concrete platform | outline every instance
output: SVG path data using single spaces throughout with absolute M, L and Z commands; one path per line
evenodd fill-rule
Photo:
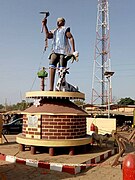
M 100 148 L 101 147 L 95 146 L 90 146 L 90 151 L 84 154 L 77 154 L 73 156 L 65 155 L 67 154 L 55 156 L 49 156 L 48 153 L 40 152 L 34 155 L 31 154 L 28 147 L 27 151 L 23 152 L 19 151 L 19 145 L 15 142 L 16 136 L 14 135 L 7 135 L 6 138 L 8 139 L 9 143 L 5 143 L 2 145 L 0 145 L 1 146 L 0 155 L 0 160 L 8 161 L 8 162 L 24 164 L 29 166 L 40 167 L 52 170 L 63 172 L 67 172 L 71 174 L 76 174 L 87 168 L 95 166 L 102 161 L 113 155 L 117 153 L 117 149 L 113 147 L 111 143 L 108 148 L 104 146 Z
M 54 139 L 55 140 L 51 139 L 52 140 L 44 139 L 37 139 L 27 138 L 21 134 L 20 134 L 16 136 L 16 142 L 20 144 L 30 145 L 34 146 L 38 146 L 53 147 L 62 147 L 79 146 L 89 144 L 92 142 L 92 137 L 90 136 L 86 136 L 85 138 L 69 139 L 58 140 Z

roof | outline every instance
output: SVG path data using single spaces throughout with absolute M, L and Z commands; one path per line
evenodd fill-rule
M 70 115 L 83 115 L 88 116 L 88 113 L 87 113 L 82 109 L 76 105 L 72 102 L 68 100 L 64 99 L 55 99 L 49 98 L 51 99 L 45 99 L 40 103 L 42 104 L 37 107 L 34 105 L 33 105 L 25 110 L 24 113 L 24 114 L 31 113 L 35 113 L 57 115 L 65 115 L 63 114 Z

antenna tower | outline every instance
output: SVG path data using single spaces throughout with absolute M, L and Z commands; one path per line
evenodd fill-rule
M 109 21 L 109 17 L 108 0 L 98 0 L 98 2 L 97 9 L 98 7 L 97 15 L 96 34 L 95 50 L 94 57 L 93 71 L 92 88 L 92 97 L 91 104 L 101 104 L 103 105 L 107 103 L 108 99 L 112 100 L 112 95 L 111 84 L 110 85 L 110 89 L 106 88 L 108 87 L 108 82 L 106 77 L 105 76 L 105 72 L 110 71 L 111 71 L 110 62 L 110 32 Z M 109 90 L 109 94 L 108 96 L 108 92 Z

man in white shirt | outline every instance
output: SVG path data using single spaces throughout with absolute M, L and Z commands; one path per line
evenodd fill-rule
M 49 71 L 50 87 L 49 91 L 53 91 L 54 87 L 55 72 L 56 70 L 57 64 L 59 68 L 66 68 L 67 64 L 67 60 L 65 57 L 70 54 L 73 54 L 75 51 L 75 44 L 73 36 L 70 31 L 70 29 L 69 27 L 65 27 L 65 19 L 63 18 L 58 18 L 57 21 L 57 27 L 56 29 L 52 31 L 48 31 L 47 22 L 47 18 L 44 18 L 42 22 L 42 24 L 44 28 L 45 34 L 47 39 L 52 39 L 52 53 L 50 54 L 49 61 Z M 70 40 L 70 45 L 69 43 Z M 71 44 L 71 48 L 70 46 Z

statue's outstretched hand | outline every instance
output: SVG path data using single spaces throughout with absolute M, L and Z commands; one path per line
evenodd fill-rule
M 79 52 L 78 51 L 74 51 L 76 52 L 73 52 L 73 54 L 75 58 L 75 59 L 78 63 L 79 58 L 78 60 L 79 56 Z
M 68 60 L 66 61 L 71 60 L 71 63 L 75 62 L 74 61 L 78 62 L 79 52 L 77 51 L 76 51 L 71 54 L 67 54 L 69 55 L 65 56 L 65 59 Z

